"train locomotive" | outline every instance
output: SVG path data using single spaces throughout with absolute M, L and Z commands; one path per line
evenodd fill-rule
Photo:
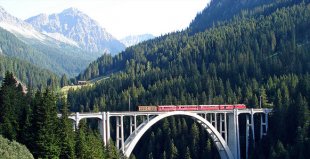
M 242 104 L 234 104 L 232 105 L 166 105 L 148 106 L 138 106 L 138 111 L 161 111 L 159 112 L 168 111 L 200 111 L 219 110 L 225 110 L 242 109 L 246 109 L 246 105 Z

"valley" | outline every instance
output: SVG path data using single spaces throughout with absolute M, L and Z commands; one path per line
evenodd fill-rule
M 4 9 L 0 9 L 0 78 L 2 82 L 0 93 L 0 134 L 10 140 L 15 140 L 27 147 L 34 158 L 124 158 L 120 145 L 131 133 L 124 133 L 122 129 L 131 130 L 134 124 L 140 123 L 156 118 L 157 112 L 143 114 L 132 122 L 132 118 L 123 118 L 124 114 L 128 117 L 136 117 L 134 113 L 138 106 L 151 106 L 157 110 L 161 108 L 172 107 L 168 112 L 163 111 L 159 121 L 148 127 L 134 147 L 129 158 L 150 159 L 154 158 L 175 159 L 221 158 L 223 152 L 218 152 L 216 143 L 209 131 L 214 127 L 224 139 L 227 132 L 241 130 L 235 140 L 240 144 L 240 148 L 232 147 L 240 158 L 263 159 L 268 158 L 308 158 L 310 145 L 310 105 L 310 62 L 310 0 L 211 0 L 205 7 L 188 25 L 186 29 L 155 37 L 149 34 L 128 37 L 119 41 L 110 34 L 95 21 L 76 8 L 69 8 L 57 13 L 36 15 L 24 21 L 10 15 Z M 205 118 L 211 118 L 210 123 L 201 124 L 200 117 L 180 110 L 183 106 L 191 109 L 216 105 L 225 107 L 239 105 L 251 116 L 240 113 L 234 113 L 234 121 L 238 123 L 238 128 L 222 128 L 224 122 L 232 122 L 232 116 L 219 112 L 213 117 L 212 113 L 205 111 Z M 23 93 L 17 83 L 15 76 L 32 89 L 27 93 Z M 253 110 L 271 110 L 263 117 L 254 114 Z M 83 115 L 98 115 L 91 119 L 81 119 L 79 113 Z M 232 108 L 230 113 L 240 111 Z M 262 131 L 269 132 L 261 137 Z M 110 130 L 101 132 L 100 128 Z M 108 141 L 115 144 L 105 145 Z M 210 125 L 207 132 L 205 125 Z

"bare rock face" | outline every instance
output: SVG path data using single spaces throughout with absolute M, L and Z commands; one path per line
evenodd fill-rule
M 42 32 L 49 35 L 54 34 L 59 34 L 63 36 L 76 42 L 79 46 L 81 48 L 89 52 L 99 52 L 115 54 L 125 49 L 125 46 L 119 41 L 115 38 L 103 28 L 94 20 L 85 14 L 78 10 L 74 8 L 70 8 L 60 12 L 62 13 L 48 15 L 44 14 L 40 14 L 36 16 L 30 18 L 25 21 L 30 23 L 33 27 Z

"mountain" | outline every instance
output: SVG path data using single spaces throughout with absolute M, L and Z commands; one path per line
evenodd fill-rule
M 36 39 L 40 41 L 42 41 L 48 38 L 36 30 L 29 24 L 11 15 L 4 10 L 4 8 L 0 7 L 0 27 L 10 32 L 14 33 L 14 35 L 30 39 Z
M 60 81 L 59 77 L 54 73 L 48 70 L 40 68 L 30 63 L 17 59 L 13 57 L 9 57 L 1 55 L 0 56 L 0 83 L 2 83 L 2 78 L 3 80 L 7 71 L 12 72 L 17 79 L 17 81 L 19 81 L 28 87 L 35 88 L 35 89 L 39 88 L 39 89 L 47 87 L 48 81 L 53 80 L 56 82 L 56 85 L 59 85 L 59 81 Z
M 44 14 L 40 14 L 36 16 L 30 18 L 25 21 L 30 23 L 33 27 L 40 31 L 57 39 L 63 39 L 68 40 L 75 43 L 81 48 L 89 52 L 95 52 L 116 54 L 123 50 L 124 50 L 125 46 L 121 42 L 116 39 L 95 21 L 85 14 L 78 10 L 74 8 L 70 8 L 60 12 L 62 13 L 48 15 Z
M 6 12 L 4 8 L 0 7 L 0 27 L 12 33 L 18 37 L 23 39 L 25 43 L 26 42 L 29 43 L 29 40 L 36 40 L 45 44 L 49 43 L 53 45 L 60 45 L 61 42 L 66 43 L 70 45 L 77 46 L 77 44 L 73 41 L 64 37 L 60 37 L 56 35 L 50 34 L 44 34 L 37 30 L 30 24 L 9 14 L 10 13 Z
M 261 15 L 262 13 L 258 11 L 263 10 L 267 14 L 290 4 L 296 4 L 301 2 L 301 0 L 292 1 L 290 0 L 281 0 L 277 1 L 273 0 L 211 0 L 207 7 L 204 8 L 202 12 L 197 14 L 195 18 L 189 26 L 189 33 L 193 33 L 202 32 L 209 28 L 218 26 L 219 25 L 224 24 L 230 21 L 239 16 L 254 16 L 258 12 L 257 16 Z M 257 6 L 261 6 L 261 8 L 257 8 Z M 263 9 L 267 7 L 269 9 Z
M 87 53 L 78 47 L 76 43 L 69 39 L 62 36 L 58 36 L 54 35 L 53 37 L 42 33 L 34 28 L 28 23 L 9 14 L 2 8 L 0 8 L 0 46 L 2 54 L 9 56 L 18 58 L 18 59 L 27 61 L 39 67 L 51 70 L 59 75 L 64 74 L 68 74 L 69 76 L 73 76 L 82 71 L 89 62 L 95 59 L 100 55 L 95 53 L 91 54 Z
M 106 55 L 91 63 L 87 69 L 79 75 L 80 79 L 90 79 L 101 76 L 111 77 L 101 81 L 93 86 L 68 93 L 68 101 L 73 111 L 91 111 L 95 110 L 116 111 L 128 111 L 128 100 L 134 106 L 144 105 L 187 104 L 207 104 L 244 103 L 250 108 L 259 108 L 260 98 L 263 108 L 273 108 L 273 113 L 269 119 L 268 134 L 260 141 L 255 137 L 255 143 L 252 147 L 250 157 L 255 158 L 305 158 L 310 155 L 309 149 L 310 125 L 309 111 L 310 93 L 310 53 L 310 0 L 274 0 L 261 4 L 256 1 L 240 0 L 213 0 L 226 7 L 204 12 L 198 16 L 206 17 L 214 13 L 226 12 L 227 16 L 222 20 L 220 16 L 213 20 L 215 25 L 205 26 L 209 19 L 197 19 L 193 22 L 202 29 L 187 30 L 159 37 L 128 48 L 123 52 L 114 57 Z M 171 118 L 170 123 L 166 120 L 158 124 L 162 129 L 155 127 L 141 139 L 133 152 L 136 158 L 162 158 L 163 154 L 167 156 L 176 155 L 182 158 L 215 158 L 209 141 L 201 134 L 206 134 L 203 126 L 198 130 L 192 125 L 185 125 L 196 131 L 182 130 L 182 123 Z M 233 2 L 245 2 L 252 6 L 247 10 L 241 5 Z M 245 152 L 245 144 L 241 142 L 241 152 Z M 245 122 L 240 122 L 240 127 L 245 128 Z M 189 143 L 188 135 L 195 136 Z M 234 12 L 226 11 L 235 7 Z M 175 133 L 180 130 L 183 133 Z M 175 153 L 170 152 L 173 148 Z
M 143 34 L 141 35 L 134 35 L 128 36 L 120 40 L 126 47 L 132 46 L 144 41 L 154 38 L 154 37 L 156 37 L 151 34 Z

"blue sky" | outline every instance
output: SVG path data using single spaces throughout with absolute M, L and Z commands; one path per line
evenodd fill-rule
M 198 12 L 202 11 L 204 7 L 208 4 L 210 0 L 0 0 L 0 5 L 11 14 L 21 19 L 25 19 L 38 14 L 43 13 L 51 14 L 52 13 L 58 13 L 67 8 L 72 7 L 77 8 L 88 15 L 95 20 L 110 33 L 114 36 L 119 39 L 129 35 L 135 35 L 147 33 L 150 33 L 156 36 L 162 35 L 174 31 L 185 29 L 189 24 Z

